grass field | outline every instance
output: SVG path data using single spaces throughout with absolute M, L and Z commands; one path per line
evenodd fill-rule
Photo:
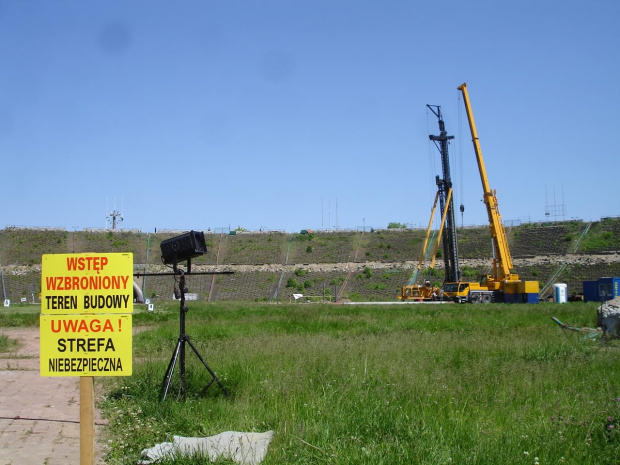
M 191 303 L 186 328 L 203 356 L 231 394 L 228 398 L 216 384 L 211 386 L 204 397 L 196 396 L 211 378 L 191 351 L 187 355 L 188 400 L 176 401 L 177 386 L 164 404 L 159 399 L 160 385 L 178 335 L 178 308 L 173 304 L 152 314 L 135 314 L 134 325 L 147 328 L 134 338 L 135 375 L 106 384 L 109 393 L 102 405 L 110 420 L 110 463 L 134 463 L 141 449 L 169 439 L 171 435 L 206 436 L 225 431 L 276 431 L 265 464 L 298 463 L 438 464 L 459 463 L 479 464 L 538 463 L 611 464 L 620 462 L 620 438 L 615 428 L 620 426 L 619 345 L 581 340 L 575 333 L 566 334 L 550 320 L 551 315 L 576 326 L 595 326 L 596 305 L 582 304 L 515 306 L 348 306 L 213 304 Z
M 122 378 L 96 378 L 101 407 L 109 420 L 107 461 L 112 464 L 136 464 L 141 450 L 171 439 L 171 435 L 208 436 L 230 430 L 275 432 L 264 464 L 536 464 L 620 464 L 620 384 L 620 345 L 615 341 L 581 340 L 576 333 L 565 334 L 549 317 L 577 326 L 595 326 L 597 304 L 386 306 L 278 305 L 188 302 L 187 333 L 230 393 L 228 398 L 215 383 L 201 398 L 197 395 L 211 378 L 192 351 L 187 352 L 187 400 L 178 399 L 178 369 L 167 401 L 159 401 L 161 382 L 179 333 L 178 303 L 160 304 L 153 313 L 136 310 L 133 325 L 144 329 L 134 337 L 134 375 Z M 165 463 L 186 464 L 205 463 L 197 458 Z

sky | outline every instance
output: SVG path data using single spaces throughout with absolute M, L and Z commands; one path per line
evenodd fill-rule
M 427 0 L 236 0 L 162 1 L 0 0 L 0 228 L 13 226 L 79 229 L 109 227 L 110 211 L 122 213 L 121 229 L 156 230 L 221 229 L 275 230 L 385 228 L 392 222 L 426 228 L 436 190 L 435 177 L 441 170 L 440 155 L 427 136 L 438 133 L 437 119 L 425 105 L 440 105 L 448 133 L 455 136 L 449 151 L 456 206 L 465 205 L 462 217 L 457 207 L 457 225 L 487 225 L 480 180 L 459 85 L 466 81 L 491 189 L 495 189 L 504 221 L 590 220 L 620 215 L 617 191 L 620 163 L 620 69 L 620 2 L 614 0 L 431 1 Z

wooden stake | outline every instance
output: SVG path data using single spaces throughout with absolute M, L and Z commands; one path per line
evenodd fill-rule
M 80 377 L 80 465 L 94 465 L 95 461 L 94 445 L 95 433 L 94 412 L 95 414 L 94 399 L 94 376 Z

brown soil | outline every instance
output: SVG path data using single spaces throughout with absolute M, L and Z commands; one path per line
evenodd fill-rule
M 40 376 L 39 357 L 39 328 L 0 328 L 1 334 L 19 342 L 19 348 L 10 352 L 0 354 L 0 465 L 67 465 L 80 463 L 80 448 L 79 377 L 44 377 Z M 98 411 L 95 418 L 96 452 L 96 464 L 103 464 L 103 450 L 101 439 L 105 424 Z

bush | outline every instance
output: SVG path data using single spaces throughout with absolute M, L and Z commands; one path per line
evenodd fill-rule
M 463 278 L 464 277 L 476 277 L 477 274 L 475 269 L 472 268 L 468 266 L 463 266 L 461 270 Z
M 352 301 L 361 301 L 365 300 L 363 296 L 356 292 L 351 292 L 353 293 L 349 294 L 349 299 Z

